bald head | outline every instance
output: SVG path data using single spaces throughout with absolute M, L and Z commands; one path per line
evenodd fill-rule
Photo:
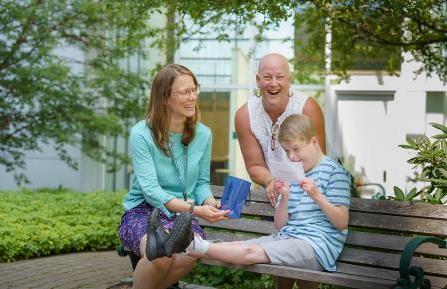
M 289 63 L 287 59 L 287 58 L 280 54 L 276 53 L 271 53 L 262 57 L 260 60 L 258 68 L 258 74 L 259 74 L 266 70 L 270 70 L 271 68 L 275 68 L 280 70 L 281 71 L 285 74 L 290 75 L 290 70 Z

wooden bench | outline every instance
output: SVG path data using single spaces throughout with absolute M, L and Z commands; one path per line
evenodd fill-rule
M 368 289 L 391 288 L 430 288 L 428 287 L 416 287 L 424 282 L 424 278 L 430 281 L 432 288 L 447 288 L 447 214 L 447 206 L 423 204 L 411 204 L 394 201 L 384 201 L 353 198 L 351 203 L 350 214 L 349 236 L 344 249 L 337 263 L 337 272 L 330 273 L 283 266 L 264 264 L 245 266 L 236 266 L 209 260 L 200 260 L 205 264 L 221 266 L 254 272 L 356 288 Z M 267 201 L 263 191 L 252 191 L 251 196 L 251 203 L 244 208 L 242 219 L 210 223 L 200 220 L 201 225 L 205 227 L 209 239 L 217 239 L 227 241 L 244 240 L 262 235 L 270 234 L 275 232 L 273 221 L 274 210 Z M 212 190 L 217 198 L 221 196 L 223 187 L 212 186 Z M 132 264 L 136 265 L 138 259 L 134 255 Z M 121 246 L 120 255 L 127 255 Z M 410 278 L 411 273 L 417 277 Z M 431 238 L 426 236 L 433 236 L 438 238 Z M 436 245 L 427 241 L 435 242 Z

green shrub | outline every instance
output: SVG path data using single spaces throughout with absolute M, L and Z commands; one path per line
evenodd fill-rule
M 206 285 L 223 289 L 239 288 L 240 289 L 272 289 L 274 288 L 272 276 L 249 272 L 236 269 L 231 269 L 215 266 L 210 266 L 202 264 L 198 264 L 187 276 L 184 280 L 189 283 Z
M 62 253 L 81 251 L 91 251 L 113 249 L 119 242 L 117 230 L 122 212 L 122 200 L 125 192 L 104 192 L 82 193 L 65 190 L 56 190 L 44 189 L 35 191 L 25 190 L 18 192 L 0 192 L 0 261 L 7 262 L 16 260 Z
M 414 188 L 408 193 L 404 193 L 402 189 L 394 186 L 395 197 L 390 198 L 400 201 L 412 201 L 419 196 L 421 201 L 433 204 L 443 204 L 447 202 L 447 127 L 441 124 L 431 123 L 429 124 L 441 132 L 430 139 L 426 135 L 415 138 L 407 137 L 407 144 L 398 145 L 402 148 L 412 151 L 415 156 L 406 161 L 415 168 L 420 168 L 422 173 L 416 173 L 416 177 L 413 181 L 420 182 L 427 184 L 421 189 Z

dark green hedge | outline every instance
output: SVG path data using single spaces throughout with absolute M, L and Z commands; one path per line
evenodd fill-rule
M 119 243 L 117 230 L 122 212 L 122 200 L 125 192 L 104 192 L 82 193 L 65 190 L 55 190 L 44 189 L 35 191 L 25 190 L 18 192 L 0 192 L 0 261 L 5 262 L 41 256 L 70 252 L 112 249 Z

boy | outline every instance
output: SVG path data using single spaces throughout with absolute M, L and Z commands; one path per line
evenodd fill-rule
M 323 154 L 319 145 L 315 129 L 310 118 L 304 115 L 291 115 L 283 121 L 280 129 L 279 140 L 291 161 L 302 162 L 306 174 L 299 184 L 294 184 L 290 186 L 281 180 L 275 180 L 275 190 L 281 195 L 274 216 L 274 223 L 279 233 L 242 242 L 209 243 L 196 235 L 193 241 L 186 250 L 188 255 L 201 258 L 212 259 L 231 264 L 246 265 L 261 263 L 277 264 L 316 270 L 336 271 L 335 262 L 341 252 L 347 236 L 347 229 L 349 217 L 348 208 L 350 204 L 349 177 L 345 170 L 336 162 Z

